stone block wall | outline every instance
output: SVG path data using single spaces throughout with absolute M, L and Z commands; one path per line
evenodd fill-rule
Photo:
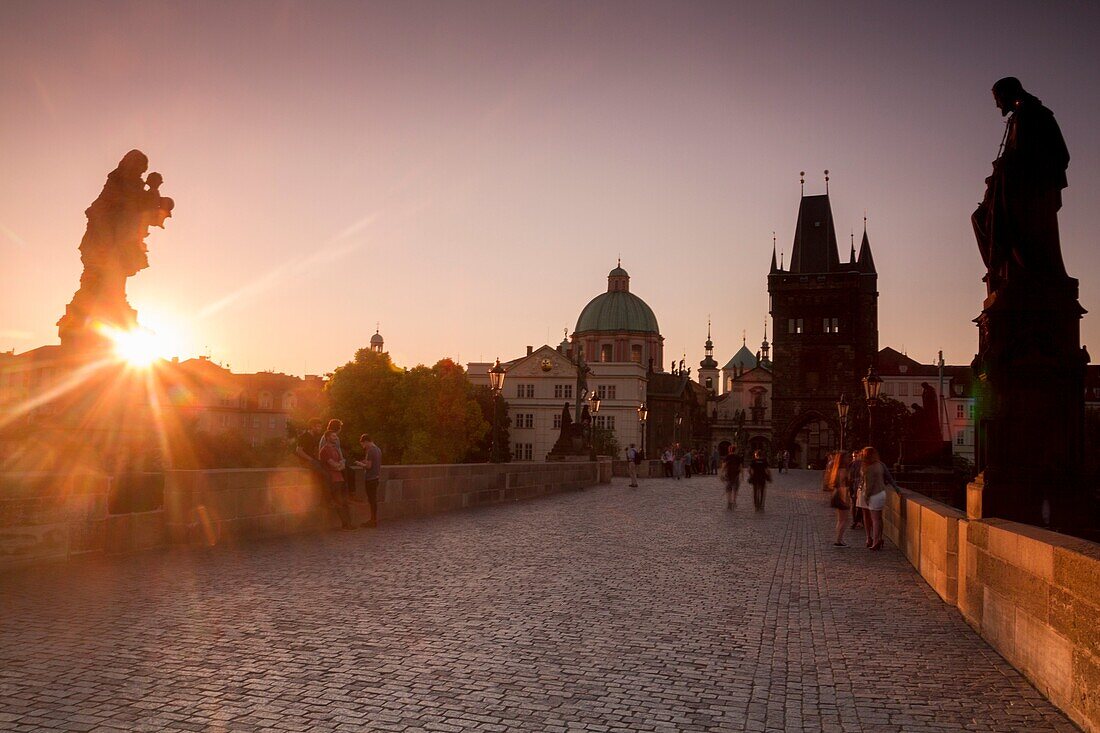
M 884 516 L 885 532 L 944 600 L 957 606 L 969 624 L 1049 699 L 1086 731 L 1100 732 L 1100 545 L 1027 525 L 996 519 L 969 519 L 959 511 L 911 492 L 891 490 Z
M 638 466 L 638 474 L 639 478 L 658 478 L 663 477 L 663 472 L 662 465 L 659 460 L 650 460 L 643 460 Z M 621 460 L 615 459 L 612 464 L 613 477 L 628 477 L 628 463 L 625 459 Z
M 310 471 L 296 468 L 269 469 L 175 470 L 135 483 L 132 476 L 120 482 L 99 474 L 0 474 L 0 569 L 81 556 L 119 554 L 172 545 L 210 546 L 337 527 L 340 522 Z M 383 467 L 379 489 L 379 512 L 381 521 L 534 498 L 611 482 L 611 459 L 603 458 L 596 462 L 530 463 L 409 466 Z M 366 504 L 351 504 L 356 521 L 366 520 L 368 512 Z M 364 498 L 362 471 L 355 476 L 359 496 Z M 155 492 L 157 496 L 134 496 L 146 490 Z M 141 512 L 150 505 L 161 508 Z M 113 491 L 124 484 L 125 492 Z
M 109 481 L 106 476 L 89 473 L 62 475 L 43 473 L 10 473 L 0 475 L 0 568 L 61 559 L 103 551 L 106 546 L 106 524 Z

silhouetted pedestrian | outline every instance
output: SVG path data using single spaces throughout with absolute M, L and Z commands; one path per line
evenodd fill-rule
M 754 507 L 756 511 L 763 511 L 765 507 L 766 484 L 773 480 L 762 450 L 756 450 L 749 464 L 749 480 L 753 487 Z

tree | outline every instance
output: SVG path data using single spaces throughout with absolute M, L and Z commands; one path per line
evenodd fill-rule
M 387 463 L 456 463 L 465 460 L 490 430 L 474 387 L 470 384 L 462 368 L 449 359 L 441 360 L 432 367 L 420 365 L 410 370 L 401 370 L 392 363 L 388 354 L 360 349 L 353 360 L 335 371 L 326 388 L 333 414 L 345 422 L 345 447 L 361 433 L 367 433 L 384 449 Z
M 490 454 L 493 441 L 492 429 L 494 408 L 497 412 L 498 449 L 497 462 L 510 462 L 511 458 L 510 443 L 510 428 L 509 406 L 507 400 L 502 397 L 494 398 L 491 389 L 486 386 L 473 386 L 473 392 L 474 398 L 478 403 L 481 413 L 489 428 L 483 438 L 471 445 L 463 462 L 474 463 L 488 462 L 491 458 Z
M 885 463 L 892 464 L 898 460 L 905 429 L 909 415 L 909 409 L 901 402 L 890 398 L 880 396 L 878 405 L 875 410 L 875 432 L 878 438 L 876 447 Z M 863 398 L 852 402 L 848 417 L 848 425 L 845 436 L 845 444 L 853 449 L 872 444 L 869 431 L 867 403 Z
M 619 455 L 620 447 L 614 431 L 609 429 L 600 427 L 593 425 L 591 429 L 592 431 L 592 443 L 594 451 L 598 455 L 610 456 L 616 459 L 622 457 Z

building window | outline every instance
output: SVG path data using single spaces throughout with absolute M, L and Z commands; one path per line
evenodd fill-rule
M 259 397 L 259 405 L 260 409 L 272 409 L 273 405 L 273 399 L 271 394 L 266 392 L 262 392 Z
M 613 430 L 615 429 L 615 416 L 609 416 L 597 415 L 594 422 L 595 426 L 602 429 Z
M 252 415 L 252 428 L 260 428 L 260 419 L 259 415 Z
M 616 385 L 599 385 L 597 388 L 597 394 L 601 400 L 609 399 L 612 400 L 616 399 Z
M 968 418 L 971 420 L 975 419 L 974 418 L 974 405 L 969 403 L 967 413 L 968 411 Z
M 966 444 L 965 436 L 966 430 L 960 430 L 956 435 L 956 446 L 965 446 Z
M 600 350 L 600 362 L 611 362 L 613 359 L 613 346 L 610 344 L 602 344 Z
M 573 384 L 555 384 L 554 397 L 557 399 L 572 399 L 573 395 Z
M 515 424 L 515 428 L 520 429 L 532 429 L 534 426 L 534 415 L 530 413 L 521 413 L 516 415 Z
M 514 460 L 519 461 L 531 461 L 533 458 L 533 445 L 529 443 L 516 443 L 514 451 Z
M 803 319 L 799 318 L 800 319 L 788 319 L 788 334 L 803 334 Z
M 534 384 L 517 384 L 516 398 L 534 398 Z
M 294 409 L 296 405 L 296 401 L 294 395 L 290 393 L 286 393 L 283 397 L 283 409 L 288 411 Z
M 956 419 L 964 419 L 965 415 L 965 408 L 963 404 L 960 403 L 956 405 Z
M 269 420 L 269 430 L 275 430 L 276 426 L 276 418 L 274 417 L 270 417 Z
M 900 383 L 898 392 L 899 396 L 909 396 L 909 383 L 904 383 Z
M 823 331 L 828 334 L 834 334 L 839 333 L 839 318 L 823 318 Z
M 643 349 L 641 345 L 636 344 L 631 346 L 631 351 L 630 360 L 635 363 L 642 363 Z
M 562 414 L 559 412 L 554 414 L 553 419 L 553 428 L 559 430 L 561 429 L 562 423 Z

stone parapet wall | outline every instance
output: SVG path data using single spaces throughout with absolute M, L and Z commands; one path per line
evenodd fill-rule
M 1042 529 L 998 519 L 968 519 L 964 513 L 910 491 L 890 491 L 884 517 L 885 533 L 943 599 L 956 606 L 970 625 L 1057 706 L 1086 731 L 1100 732 L 1100 545 Z
M 656 478 L 663 477 L 663 471 L 661 461 L 649 459 L 641 462 L 638 466 L 638 478 Z M 615 459 L 612 463 L 613 475 L 616 477 L 629 477 L 628 461 Z
M 158 510 L 116 516 L 110 515 L 108 506 L 112 493 L 112 479 L 102 474 L 79 472 L 68 474 L 40 473 L 0 473 L 0 568 L 66 559 L 87 555 L 124 552 L 137 548 L 143 549 L 163 544 L 163 512 Z
M 0 474 L 0 569 L 91 555 L 121 554 L 171 545 L 208 546 L 338 527 L 339 521 L 311 472 L 296 468 L 169 471 L 150 482 L 119 481 L 99 474 Z M 447 511 L 534 498 L 611 482 L 611 459 L 593 462 L 436 465 L 383 467 L 378 493 L 381 522 Z M 367 504 L 351 504 L 357 522 L 368 518 Z M 357 495 L 364 499 L 362 470 L 355 474 Z M 156 492 L 156 497 L 132 496 L 136 490 Z M 120 511 L 120 507 L 140 508 L 161 507 L 151 511 Z

